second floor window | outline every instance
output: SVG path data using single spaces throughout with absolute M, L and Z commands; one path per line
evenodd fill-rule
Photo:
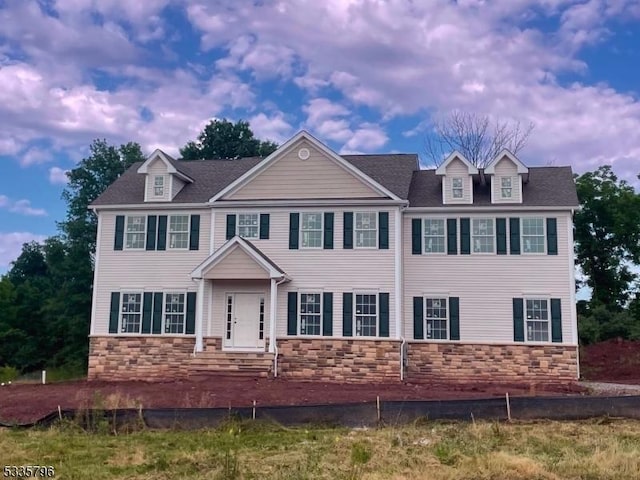
M 169 221 L 169 248 L 174 249 L 187 249 L 189 246 L 189 215 L 171 215 Z
M 445 253 L 445 219 L 423 219 L 424 231 L 424 253 Z
M 304 248 L 322 248 L 323 226 L 323 215 L 319 212 L 312 213 L 301 213 L 301 234 L 302 240 L 300 245 Z
M 522 218 L 522 226 L 521 230 L 522 240 L 522 253 L 545 253 L 545 237 L 544 218 Z
M 504 199 L 508 199 L 512 198 L 512 178 L 510 177 L 501 177 L 501 198 Z
M 165 196 L 164 195 L 164 176 L 160 175 L 156 175 L 154 178 L 154 196 L 159 197 Z
M 145 249 L 146 216 L 128 216 L 126 224 L 126 234 L 125 249 Z
M 356 248 L 375 248 L 377 245 L 377 212 L 355 212 L 355 244 Z
M 478 218 L 472 220 L 472 237 L 473 253 L 494 253 L 494 220 L 489 218 Z
M 462 199 L 463 197 L 463 179 L 458 177 L 452 179 L 452 197 L 455 199 Z
M 237 235 L 243 238 L 257 239 L 259 235 L 259 214 L 238 214 L 238 230 Z

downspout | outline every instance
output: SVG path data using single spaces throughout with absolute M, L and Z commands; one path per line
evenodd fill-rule
M 402 212 L 407 208 L 406 204 L 396 209 L 395 214 L 394 229 L 395 233 L 394 256 L 394 281 L 395 309 L 396 337 L 402 340 L 400 351 L 400 379 L 404 381 L 404 351 L 406 345 L 406 341 L 403 335 L 402 323 L 403 309 L 403 280 L 402 257 L 402 252 L 403 244 L 402 240 L 403 224 L 403 217 Z
M 276 281 L 276 279 L 271 278 L 271 299 L 270 312 L 271 316 L 270 329 L 270 334 L 269 351 L 274 354 L 273 366 L 274 378 L 277 377 L 278 371 L 278 350 L 276 338 L 276 334 L 277 328 L 276 329 L 277 307 L 277 287 L 289 279 L 284 275 L 280 280 Z

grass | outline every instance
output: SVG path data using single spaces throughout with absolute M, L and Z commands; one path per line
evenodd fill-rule
M 47 430 L 0 430 L 0 450 L 5 465 L 41 464 L 55 466 L 57 477 L 69 479 L 172 479 L 179 478 L 202 479 L 384 479 L 391 478 L 422 479 L 636 479 L 640 470 L 640 421 L 602 419 L 581 422 L 545 422 L 502 424 L 486 422 L 470 423 L 421 422 L 409 426 L 364 430 L 325 428 L 290 428 L 257 422 L 227 424 L 215 430 L 191 431 L 150 431 L 142 429 L 128 433 L 99 429 L 97 433 L 88 433 L 73 423 L 66 423 Z

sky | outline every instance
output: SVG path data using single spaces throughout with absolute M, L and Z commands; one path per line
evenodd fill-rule
M 18 256 L 22 243 L 56 234 L 56 223 L 65 217 L 65 205 L 60 196 L 66 181 L 65 173 L 86 156 L 92 139 L 103 138 L 113 144 L 138 141 L 146 154 L 158 147 L 174 155 L 213 118 L 245 119 L 259 138 L 282 142 L 304 128 L 341 153 L 403 152 L 424 154 L 424 136 L 433 129 L 433 121 L 457 109 L 504 121 L 536 125 L 520 158 L 528 165 L 571 165 L 578 174 L 610 163 L 618 176 L 640 188 L 640 0 L 291 0 L 287 1 L 199 0 L 0 0 L 0 274 Z

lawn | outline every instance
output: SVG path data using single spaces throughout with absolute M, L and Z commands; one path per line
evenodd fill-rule
M 87 433 L 71 422 L 45 430 L 0 430 L 0 451 L 4 465 L 51 465 L 55 467 L 55 478 L 74 479 L 174 479 L 178 478 L 263 479 L 385 479 L 389 478 L 470 479 L 640 479 L 640 421 L 602 419 L 581 422 L 492 423 L 488 422 L 460 423 L 418 422 L 414 425 L 365 430 L 325 428 L 289 428 L 261 423 L 230 423 L 215 430 L 197 431 L 151 431 L 147 430 L 110 432 L 107 425 L 97 425 L 97 432 Z

